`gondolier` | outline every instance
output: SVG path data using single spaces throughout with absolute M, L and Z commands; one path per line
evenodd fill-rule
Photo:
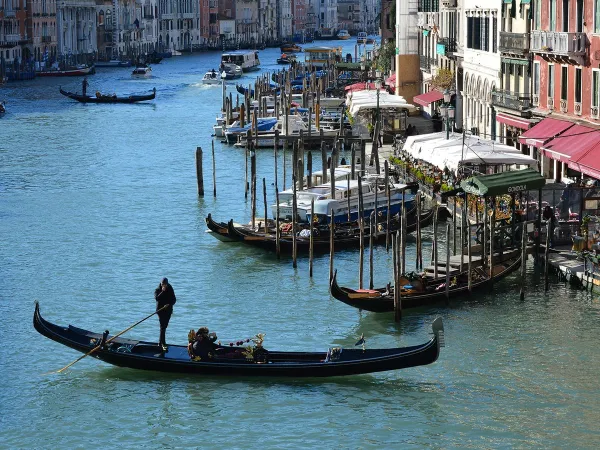
M 158 312 L 160 327 L 160 333 L 159 344 L 164 352 L 167 350 L 166 337 L 166 332 L 173 310 L 173 306 L 176 302 L 176 297 L 174 291 L 167 278 L 164 277 L 155 291 L 156 309 Z M 168 305 L 170 306 L 165 309 L 161 309 Z
M 85 77 L 82 82 L 82 95 L 85 96 L 86 96 L 87 88 L 89 85 L 89 81 L 88 83 L 87 77 Z

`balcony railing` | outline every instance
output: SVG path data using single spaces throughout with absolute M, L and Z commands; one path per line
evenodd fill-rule
M 454 38 L 443 37 L 438 40 L 438 43 L 444 45 L 446 54 L 456 52 L 456 39 Z
M 4 16 L 5 18 L 12 17 L 16 17 L 16 11 L 11 9 L 12 10 L 5 10 L 4 12 Z
M 587 49 L 587 37 L 585 33 L 552 32 L 548 31 L 531 31 L 530 46 L 532 52 L 552 55 L 563 56 L 579 59 L 585 56 Z
M 531 108 L 532 96 L 531 94 L 508 91 L 492 91 L 492 104 L 497 107 L 501 107 L 516 111 L 523 112 L 528 110 Z
M 526 54 L 529 50 L 530 44 L 530 40 L 529 33 L 522 33 L 500 32 L 500 38 L 499 49 L 501 52 L 518 54 L 521 55 Z
M 48 43 L 52 42 L 52 37 L 50 36 L 42 36 L 41 41 L 44 43 Z

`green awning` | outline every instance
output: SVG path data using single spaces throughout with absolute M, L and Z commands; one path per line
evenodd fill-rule
M 361 64 L 359 63 L 336 63 L 335 66 L 338 70 L 355 71 L 360 71 L 361 69 Z
M 517 65 L 528 66 L 529 64 L 529 60 L 525 59 L 507 58 L 501 58 L 502 63 L 514 64 Z
M 508 4 L 510 4 L 514 1 L 512 0 L 503 0 L 503 3 Z
M 532 2 L 529 0 L 522 0 L 520 1 L 521 5 L 525 4 L 529 4 Z
M 545 178 L 535 169 L 528 168 L 523 170 L 509 171 L 496 174 L 475 176 L 461 182 L 461 186 L 465 192 L 479 196 L 497 196 L 507 194 L 518 193 L 524 191 L 537 190 L 543 187 L 546 182 Z

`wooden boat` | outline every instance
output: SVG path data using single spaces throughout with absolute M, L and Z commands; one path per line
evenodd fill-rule
M 187 345 L 170 345 L 165 352 L 161 352 L 157 343 L 118 337 L 109 342 L 110 338 L 103 338 L 103 334 L 91 332 L 71 325 L 67 326 L 56 325 L 46 320 L 41 315 L 39 305 L 36 301 L 32 324 L 40 334 L 82 353 L 87 353 L 101 344 L 101 347 L 91 355 L 102 361 L 116 366 L 137 369 L 200 375 L 252 376 L 269 377 L 324 377 L 353 375 L 401 369 L 430 364 L 438 359 L 441 348 L 444 344 L 444 330 L 441 318 L 437 318 L 432 322 L 433 337 L 424 344 L 406 347 L 381 349 L 347 348 L 331 348 L 327 351 L 317 352 L 299 352 L 263 351 L 259 362 L 247 358 L 244 352 L 247 348 L 236 346 L 216 346 L 213 358 L 197 361 L 192 360 L 188 354 Z
M 236 241 L 251 245 L 271 251 L 276 251 L 276 243 L 275 230 L 273 226 L 273 221 L 269 221 L 266 234 L 262 225 L 258 231 L 252 229 L 250 225 L 241 225 L 232 223 L 215 222 L 210 214 L 206 219 L 207 228 L 211 231 L 212 236 L 224 242 Z M 358 247 L 360 243 L 360 231 L 357 223 L 349 223 L 345 224 L 336 224 L 334 242 L 335 249 L 354 248 Z M 330 231 L 328 227 L 314 227 L 315 234 L 313 238 L 313 252 L 330 252 Z M 284 253 L 291 253 L 293 248 L 293 237 L 291 233 L 291 224 L 285 224 L 280 236 L 280 251 Z M 297 252 L 302 253 L 308 253 L 310 248 L 310 232 L 308 228 L 303 228 L 304 232 L 300 232 L 296 238 Z M 416 215 L 416 207 L 407 214 L 407 234 L 415 231 L 417 226 Z M 433 209 L 422 214 L 420 222 L 421 228 L 430 225 L 433 219 Z M 378 244 L 385 243 L 386 237 L 385 229 L 374 234 L 374 242 Z M 399 229 L 399 220 L 392 220 L 390 229 L 392 233 Z M 367 246 L 370 238 L 369 227 L 365 226 L 364 240 Z M 381 224 L 384 228 L 386 224 L 384 219 Z
M 285 43 L 279 47 L 282 53 L 295 53 L 302 52 L 302 48 L 298 45 L 294 43 Z
M 337 34 L 337 39 L 342 40 L 347 40 L 351 37 L 348 31 L 344 29 L 341 29 Z
M 93 65 L 91 66 L 83 66 L 72 69 L 64 70 L 48 70 L 40 71 L 36 72 L 36 76 L 41 77 L 57 77 L 80 76 L 85 76 L 90 75 L 95 73 L 95 66 Z
M 1 102 L 0 103 L 0 117 L 2 117 L 6 112 L 5 102 L 3 101 Z
M 156 97 L 156 88 L 154 88 L 151 94 L 143 95 L 130 95 L 125 97 L 121 97 L 114 95 L 99 95 L 94 96 L 82 95 L 75 93 L 65 91 L 60 88 L 60 93 L 65 96 L 82 103 L 133 103 L 152 100 Z
M 389 286 L 385 288 L 356 290 L 339 286 L 337 282 L 337 270 L 331 282 L 330 289 L 331 295 L 342 302 L 359 309 L 374 312 L 394 312 L 394 287 Z M 445 277 L 434 280 L 409 280 L 402 277 L 399 285 L 403 286 L 401 292 L 402 309 L 408 309 L 428 306 L 446 302 Z M 521 264 L 520 256 L 507 260 L 496 266 L 496 273 L 491 279 L 479 269 L 475 269 L 472 284 L 472 292 L 480 291 L 490 288 L 493 284 L 516 270 Z M 449 289 L 449 297 L 455 297 L 468 294 L 468 274 L 465 272 L 451 276 L 451 285 Z
M 366 44 L 367 38 L 367 33 L 365 32 L 359 32 L 357 36 L 357 44 Z

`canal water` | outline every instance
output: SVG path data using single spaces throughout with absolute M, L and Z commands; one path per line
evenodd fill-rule
M 151 79 L 132 80 L 129 69 L 101 69 L 89 79 L 91 92 L 126 94 L 158 89 L 156 101 L 146 105 L 82 105 L 61 96 L 58 88 L 80 91 L 81 79 L 40 79 L 0 87 L 0 100 L 6 100 L 8 112 L 0 121 L 0 368 L 0 448 L 178 447 L 234 448 L 597 448 L 600 397 L 598 340 L 600 304 L 597 296 L 553 281 L 547 294 L 534 268 L 528 267 L 526 299 L 519 301 L 517 274 L 495 286 L 493 292 L 451 302 L 449 306 L 408 312 L 398 325 L 391 314 L 362 313 L 328 296 L 328 254 L 315 259 L 314 277 L 309 279 L 307 259 L 301 257 L 295 270 L 290 259 L 235 244 L 219 242 L 204 232 L 207 213 L 219 220 L 249 221 L 251 204 L 244 197 L 245 152 L 215 142 L 217 197 L 212 197 L 211 131 L 221 103 L 221 88 L 201 84 L 203 73 L 218 66 L 220 53 L 202 53 L 168 59 L 153 67 Z M 185 344 L 189 329 L 207 325 L 224 343 L 266 333 L 265 348 L 325 351 L 330 346 L 352 346 L 363 333 L 369 348 L 411 345 L 427 341 L 434 317 L 443 317 L 447 343 L 436 363 L 424 367 L 338 379 L 285 380 L 179 376 L 111 367 L 92 358 L 84 359 L 62 375 L 47 375 L 80 355 L 37 334 L 31 324 L 35 300 L 48 320 L 98 331 L 120 332 L 154 310 L 153 290 L 163 276 L 168 276 L 179 298 L 167 334 L 167 342 Z M 341 285 L 358 286 L 358 251 L 343 251 L 334 256 Z M 264 176 L 270 204 L 274 199 L 273 151 L 260 150 L 257 157 L 259 190 Z M 383 285 L 392 280 L 392 260 L 383 247 L 375 248 L 375 285 Z M 203 147 L 207 196 L 197 198 L 194 154 L 197 146 Z M 126 334 L 135 339 L 158 340 L 158 323 L 154 317 Z M 277 48 L 260 52 L 263 70 L 276 70 Z M 414 240 L 408 240 L 408 268 L 414 267 Z M 431 244 L 432 231 L 425 231 L 426 252 Z M 344 52 L 354 53 L 354 41 L 348 41 Z

